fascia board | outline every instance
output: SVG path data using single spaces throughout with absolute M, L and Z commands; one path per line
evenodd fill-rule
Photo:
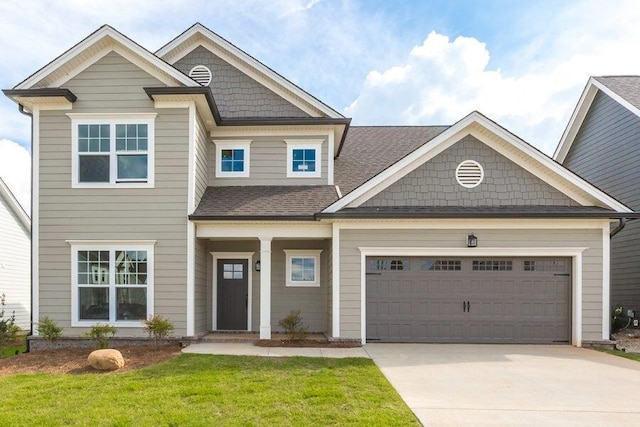
M 41 69 L 16 86 L 15 89 L 28 89 L 80 53 L 105 37 L 109 37 L 115 41 L 156 66 L 179 82 L 187 86 L 199 86 L 199 84 L 150 52 L 135 43 L 110 26 L 104 26 L 61 55 Z
M 15 197 L 4 181 L 0 177 L 0 196 L 5 200 L 9 207 L 20 221 L 26 232 L 30 235 L 31 227 L 31 221 L 29 217 Z
M 332 118 L 343 118 L 344 116 L 294 84 L 270 68 L 228 41 L 207 28 L 200 24 L 196 24 L 190 29 L 179 36 L 156 52 L 157 57 L 162 57 L 168 54 L 172 50 L 196 35 L 199 34 L 214 45 L 238 60 L 263 75 L 267 77 L 281 87 L 292 93 L 313 107 Z M 259 76 L 249 72 L 245 69 L 239 69 L 243 72 L 281 95 L 282 89 L 279 90 L 267 84 Z M 171 59 L 172 63 L 178 60 L 183 56 L 177 56 Z M 186 49 L 184 55 L 192 50 Z M 200 44 L 197 40 L 194 44 Z
M 584 119 L 588 111 L 597 92 L 597 88 L 593 84 L 595 80 L 591 77 L 586 85 L 565 129 L 553 155 L 553 159 L 561 163 L 563 162 Z

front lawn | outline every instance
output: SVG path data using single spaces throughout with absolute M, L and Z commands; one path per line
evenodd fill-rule
M 0 405 L 2 409 L 1 424 L 15 426 L 89 425 L 94 426 L 219 426 L 353 425 L 418 426 L 418 421 L 372 362 L 367 359 L 274 358 L 240 356 L 219 356 L 184 354 L 174 360 L 136 371 L 100 374 L 23 374 L 0 377 Z
M 7 346 L 3 348 L 0 354 L 0 358 L 11 356 L 15 355 L 19 353 L 24 353 L 26 350 L 26 336 L 22 335 L 17 337 L 14 341 Z
M 640 353 L 631 353 L 618 350 L 611 349 L 599 348 L 598 350 L 606 353 L 618 356 L 637 361 L 640 361 Z

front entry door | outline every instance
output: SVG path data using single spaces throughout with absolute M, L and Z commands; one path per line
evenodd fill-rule
M 248 261 L 245 259 L 219 259 L 217 266 L 217 330 L 247 330 L 248 296 Z

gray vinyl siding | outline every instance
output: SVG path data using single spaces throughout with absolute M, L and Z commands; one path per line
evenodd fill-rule
M 217 106 L 223 118 L 252 117 L 310 117 L 309 115 L 283 98 L 234 67 L 202 46 L 199 46 L 175 63 L 175 67 L 187 75 L 195 65 L 204 65 L 212 71 L 212 80 L 210 84 Z
M 564 161 L 565 166 L 590 182 L 635 210 L 640 210 L 640 118 L 602 92 L 598 91 L 567 155 Z M 615 236 L 611 242 L 611 305 L 621 304 L 627 309 L 640 310 L 640 247 L 637 243 L 640 238 L 640 226 L 634 221 L 627 224 L 624 230 Z
M 216 177 L 216 146 L 212 144 L 209 151 L 209 185 L 216 186 L 278 185 L 328 185 L 328 144 L 324 136 L 306 136 L 268 137 L 264 136 L 252 138 L 235 138 L 242 140 L 250 139 L 250 176 L 245 178 L 238 178 Z M 323 140 L 321 148 L 321 178 L 287 178 L 287 144 L 284 140 Z M 221 143 L 233 143 L 233 139 L 215 139 Z
M 196 125 L 195 134 L 195 145 L 194 149 L 195 161 L 195 202 L 194 206 L 197 206 L 201 199 L 208 185 L 209 161 L 210 140 L 205 127 L 200 117 L 197 116 L 195 124 Z
M 14 313 L 16 324 L 26 331 L 30 331 L 31 295 L 30 234 L 6 200 L 0 194 L 0 295 L 5 295 L 5 307 L 0 307 L 5 309 L 5 320 Z
M 469 206 L 534 205 L 578 206 L 579 204 L 531 173 L 525 170 L 472 136 L 466 136 L 454 145 L 417 168 L 363 204 L 363 206 L 385 207 L 390 206 Z M 466 188 L 457 183 L 456 176 L 457 165 L 466 160 L 476 160 L 484 169 L 484 180 L 475 188 Z
M 453 248 L 461 247 L 461 242 L 470 230 L 463 229 L 457 230 L 354 230 L 342 229 L 340 235 L 340 312 L 341 338 L 361 339 L 361 253 L 358 247 L 449 247 Z M 474 230 L 483 248 L 494 247 L 588 247 L 583 253 L 583 308 L 582 317 L 583 327 L 582 340 L 602 340 L 602 229 L 576 229 L 574 230 Z
M 327 316 L 326 305 L 328 289 L 327 282 L 327 267 L 328 243 L 322 240 L 312 241 L 278 241 L 272 241 L 272 310 L 271 314 L 272 330 L 275 332 L 284 330 L 277 323 L 293 310 L 300 310 L 303 323 L 310 332 L 325 332 L 327 327 Z M 286 277 L 286 257 L 284 250 L 304 249 L 321 249 L 320 260 L 320 287 L 285 287 Z
M 154 312 L 175 322 L 175 336 L 186 335 L 187 198 L 189 121 L 187 109 L 161 109 L 155 120 L 155 188 L 128 189 L 120 188 L 89 189 L 83 188 L 71 189 L 71 165 L 72 159 L 71 122 L 64 111 L 42 111 L 40 122 L 40 181 L 39 185 L 40 233 L 39 250 L 40 316 L 48 315 L 65 329 L 65 335 L 82 335 L 84 328 L 71 328 L 71 249 L 66 240 L 156 240 L 154 251 L 155 257 Z M 114 53 L 110 53 L 65 84 L 79 97 L 73 108 L 74 113 L 118 112 L 123 113 L 155 112 L 152 102 L 141 88 L 161 83 Z M 143 335 L 142 328 L 119 328 L 118 336 Z

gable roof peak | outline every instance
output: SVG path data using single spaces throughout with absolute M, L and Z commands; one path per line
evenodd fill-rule
M 20 222 L 24 228 L 26 232 L 30 234 L 31 228 L 31 221 L 28 215 L 9 188 L 5 183 L 3 179 L 0 176 L 0 198 L 5 200 L 5 202 L 13 212 Z

